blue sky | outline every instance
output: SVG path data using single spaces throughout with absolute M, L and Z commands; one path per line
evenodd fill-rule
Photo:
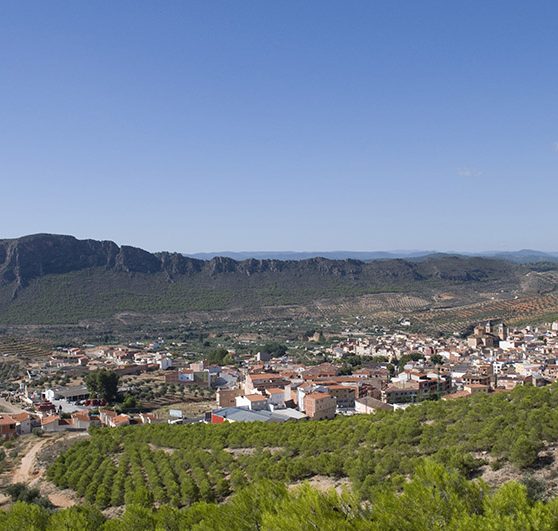
M 215 250 L 380 250 L 399 249 L 476 250 L 533 248 L 558 251 L 555 189 L 558 182 L 558 5 L 555 1 L 306 1 L 135 1 L 57 2 L 6 0 L 0 4 L 0 238 L 39 232 L 64 233 L 137 245 L 150 250 L 206 251 Z

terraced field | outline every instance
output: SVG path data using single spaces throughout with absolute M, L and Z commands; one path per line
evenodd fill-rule
M 558 294 L 552 293 L 547 295 L 526 297 L 508 300 L 492 301 L 455 308 L 433 309 L 423 312 L 413 314 L 411 318 L 418 322 L 420 326 L 426 329 L 435 329 L 445 332 L 460 332 L 472 323 L 480 320 L 492 318 L 504 319 L 510 324 L 521 324 L 529 322 L 535 322 L 545 318 L 550 318 L 558 316 Z
M 380 294 L 368 295 L 344 300 L 339 302 L 323 301 L 316 303 L 316 308 L 324 314 L 330 313 L 334 313 L 342 315 L 367 315 L 379 312 L 387 312 L 391 314 L 400 314 L 429 307 L 433 303 L 429 298 L 413 294 L 397 293 L 384 293 Z
M 7 361 L 0 361 L 0 389 L 4 389 L 6 387 L 7 383 L 19 378 L 24 374 L 24 369 L 23 365 L 19 362 L 13 360 Z
M 25 361 L 35 359 L 49 354 L 51 347 L 48 343 L 31 338 L 0 335 L 0 358 L 7 358 L 14 357 L 21 361 Z
M 455 290 L 436 293 L 432 295 L 416 293 L 383 293 L 337 299 L 321 299 L 312 304 L 272 306 L 247 310 L 237 309 L 214 312 L 191 312 L 182 315 L 179 319 L 194 322 L 209 322 L 226 327 L 234 323 L 257 321 L 275 322 L 279 323 L 283 320 L 304 320 L 341 325 L 353 323 L 356 319 L 362 324 L 395 327 L 402 318 L 409 318 L 414 329 L 418 329 L 428 332 L 441 332 L 448 333 L 461 332 L 477 321 L 490 318 L 504 319 L 511 324 L 533 323 L 558 317 L 558 293 L 524 295 L 496 291 L 478 292 L 474 293 Z M 170 322 L 177 316 L 168 316 Z

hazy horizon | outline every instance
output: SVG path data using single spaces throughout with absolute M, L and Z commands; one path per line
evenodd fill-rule
M 423 255 L 440 253 L 441 254 L 453 254 L 484 255 L 504 253 L 519 253 L 526 252 L 543 253 L 551 255 L 558 254 L 558 250 L 552 249 L 522 248 L 500 249 L 440 249 L 430 248 L 372 249 L 351 249 L 347 248 L 329 249 L 268 249 L 264 250 L 252 249 L 226 249 L 203 251 L 185 251 L 180 249 L 158 248 L 149 249 L 141 246 L 136 246 L 153 253 L 160 252 L 176 252 L 187 256 L 206 255 L 224 256 L 230 254 L 236 254 L 240 255 L 249 254 L 259 255 L 288 254 L 319 255 L 319 253 L 358 254 L 396 254 Z M 80 237 L 70 233 L 40 233 L 24 234 L 13 236 L 7 236 L 0 234 L 0 241 L 4 239 L 16 239 L 43 234 L 58 236 L 70 236 L 82 240 L 90 239 L 102 241 L 111 241 L 120 246 L 125 245 L 133 245 L 128 242 L 118 241 L 113 238 L 102 238 Z

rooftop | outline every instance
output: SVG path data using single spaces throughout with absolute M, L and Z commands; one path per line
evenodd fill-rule
M 267 397 L 257 394 L 252 394 L 250 395 L 246 395 L 243 397 L 249 400 L 249 401 L 254 402 L 267 401 Z
M 269 411 L 256 411 L 233 407 L 229 407 L 216 410 L 213 411 L 213 414 L 231 421 L 238 422 L 252 422 L 256 421 L 271 422 L 281 422 L 287 420 L 284 416 L 278 415 Z
M 372 397 L 363 397 L 355 400 L 355 403 L 363 404 L 367 407 L 383 410 L 389 411 L 393 411 L 393 405 L 385 403 L 379 400 Z
M 314 400 L 321 400 L 335 398 L 330 395 L 331 394 L 325 393 L 316 392 L 308 394 L 305 396 L 305 400 L 309 399 Z

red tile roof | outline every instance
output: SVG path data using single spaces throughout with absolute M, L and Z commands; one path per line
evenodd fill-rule
M 245 395 L 245 398 L 252 402 L 265 401 L 268 399 L 265 396 L 256 394 L 252 394 L 250 395 Z
M 59 423 L 60 419 L 61 418 L 57 415 L 50 415 L 52 416 L 44 417 L 41 419 L 41 423 L 42 425 L 51 424 L 55 422 Z
M 316 400 L 321 400 L 331 398 L 333 398 L 330 394 L 326 393 L 315 392 L 313 393 L 307 394 L 304 399 L 307 400 L 307 399 Z

